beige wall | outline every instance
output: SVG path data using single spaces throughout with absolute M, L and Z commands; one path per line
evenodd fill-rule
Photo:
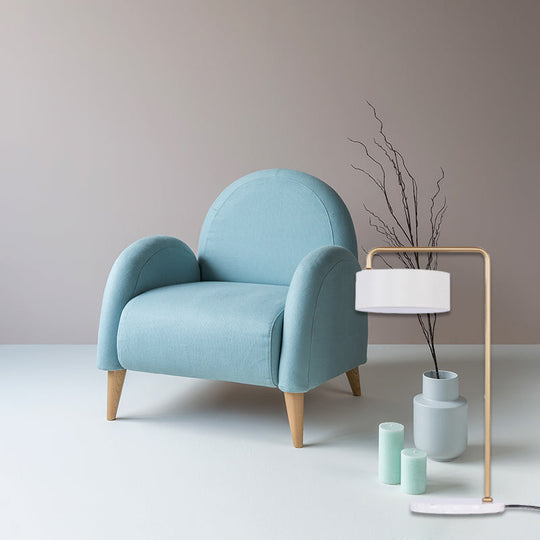
M 385 119 L 388 130 L 421 180 L 435 177 L 441 164 L 447 172 L 448 213 L 440 243 L 482 245 L 493 256 L 493 340 L 498 343 L 540 343 L 538 306 L 539 228 L 538 64 L 540 5 L 537 1 L 345 0 L 224 1 L 0 0 L 0 213 L 1 239 L 0 340 L 5 343 L 66 343 L 95 342 L 103 287 L 112 261 L 125 246 L 142 236 L 162 233 L 180 237 L 196 250 L 201 223 L 211 202 L 228 183 L 253 170 L 275 167 L 298 168 L 323 178 L 342 195 L 353 215 L 360 244 L 370 248 L 381 242 L 368 226 L 362 203 L 377 207 L 378 194 L 349 164 L 361 162 L 359 149 L 345 140 L 348 136 L 370 140 L 376 126 L 364 99 L 374 102 Z M 477 343 L 482 341 L 481 259 L 457 256 L 440 262 L 453 272 L 453 312 L 440 318 L 440 343 Z M 421 343 L 422 337 L 414 319 L 372 318 L 371 343 Z

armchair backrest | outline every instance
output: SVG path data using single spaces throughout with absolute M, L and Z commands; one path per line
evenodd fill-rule
M 295 270 L 302 258 L 313 250 L 325 245 L 333 245 L 345 247 L 357 256 L 356 238 L 351 217 L 343 201 L 332 188 L 320 180 L 306 173 L 284 169 L 271 169 L 251 173 L 233 183 L 221 193 L 211 207 L 204 222 L 200 236 L 198 254 L 202 281 L 226 281 L 289 285 Z

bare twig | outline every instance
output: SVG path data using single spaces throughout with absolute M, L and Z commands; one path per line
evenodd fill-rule
M 360 145 L 369 161 L 375 164 L 380 174 L 376 175 L 356 165 L 351 166 L 369 178 L 382 193 L 390 221 L 386 221 L 384 216 L 379 215 L 364 205 L 369 224 L 382 236 L 386 245 L 394 247 L 411 246 L 418 246 L 422 244 L 422 238 L 419 220 L 419 188 L 417 180 L 407 165 L 403 155 L 390 140 L 385 131 L 384 123 L 371 103 L 367 101 L 378 124 L 378 137 L 371 139 L 375 148 L 375 153 L 362 141 L 350 138 L 349 141 Z M 424 244 L 433 247 L 438 245 L 443 219 L 447 209 L 446 197 L 440 202 L 445 172 L 441 167 L 441 173 L 435 183 L 435 191 L 429 201 L 429 231 Z M 418 314 L 418 320 L 431 354 L 438 378 L 439 372 L 435 345 L 435 334 L 437 314 Z M 418 269 L 422 267 L 419 253 L 402 253 L 395 254 L 405 268 Z M 437 254 L 429 253 L 425 265 L 426 269 L 436 269 L 438 264 Z M 400 197 L 400 218 L 392 201 Z M 384 157 L 381 162 L 375 154 L 378 150 Z M 381 257 L 386 267 L 393 268 L 388 261 Z

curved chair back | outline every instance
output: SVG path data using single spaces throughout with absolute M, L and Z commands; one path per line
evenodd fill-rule
M 284 169 L 271 169 L 251 173 L 233 183 L 222 192 L 209 210 L 203 225 L 199 242 L 198 256 L 201 269 L 201 279 L 205 281 L 226 281 L 289 285 L 295 270 L 303 257 L 315 249 L 325 245 L 333 245 L 345 247 L 357 256 L 356 236 L 350 215 L 344 203 L 334 190 L 320 180 L 306 173 Z

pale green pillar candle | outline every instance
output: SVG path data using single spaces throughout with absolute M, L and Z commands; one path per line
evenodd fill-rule
M 408 448 L 401 451 L 401 488 L 403 492 L 410 494 L 423 494 L 426 490 L 426 473 L 427 455 L 425 451 L 413 448 Z
M 404 446 L 404 425 L 393 422 L 386 422 L 379 425 L 379 481 L 386 484 L 399 484 L 401 477 L 401 468 L 400 453 Z

